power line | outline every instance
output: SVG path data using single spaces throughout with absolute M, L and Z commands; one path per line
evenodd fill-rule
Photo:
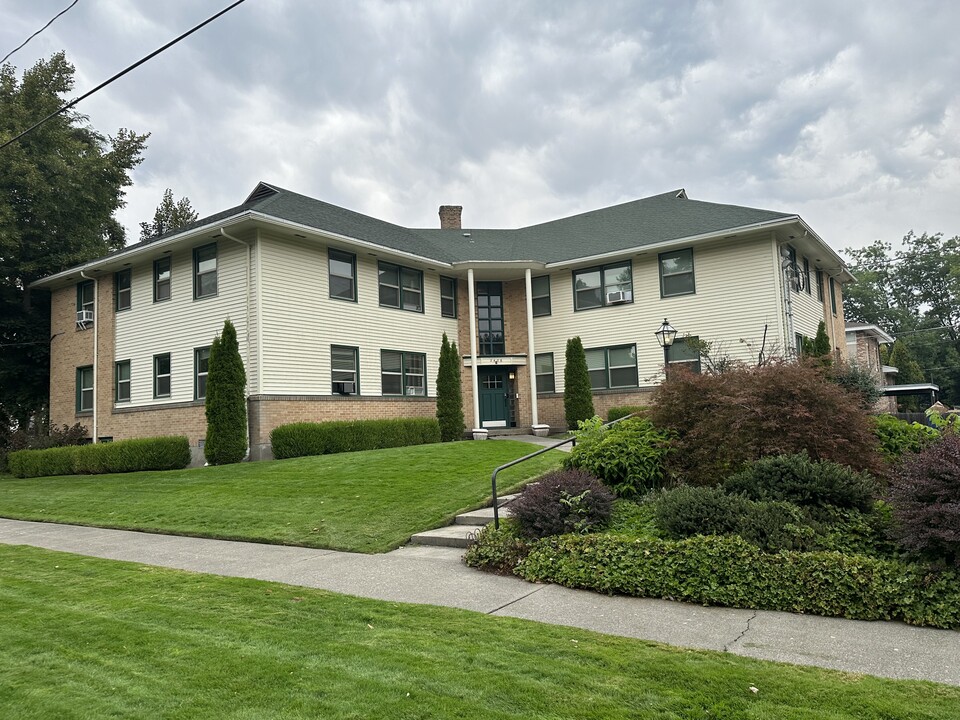
M 73 2 L 67 7 L 56 15 L 42 27 L 31 35 L 20 45 L 12 50 L 0 61 L 1 66 L 8 58 L 28 44 L 31 40 L 45 30 L 56 20 L 76 5 L 79 0 L 73 0 Z
M 19 140 L 48 121 L 64 112 L 95 93 L 138 67 L 195 32 L 244 2 L 246 0 L 237 0 L 230 5 L 191 29 L 151 53 L 110 78 L 81 96 L 71 101 L 14 137 L 0 145 L 1 150 Z

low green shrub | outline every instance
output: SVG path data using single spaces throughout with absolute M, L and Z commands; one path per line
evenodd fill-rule
M 417 445 L 440 442 L 440 427 L 436 418 L 404 418 L 402 419 L 338 421 L 316 423 L 294 423 L 279 426 L 270 433 L 273 455 L 277 459 Z
M 611 422 L 632 415 L 639 415 L 641 416 L 649 410 L 649 408 L 645 406 L 633 405 L 611 407 L 607 413 L 607 422 Z
M 28 450 L 21 450 L 10 453 L 8 457 L 8 468 L 11 474 L 19 478 L 29 478 L 47 476 L 69 475 L 73 474 L 73 461 L 74 455 L 79 446 L 67 446 L 46 449 Z
M 0 427 L 0 473 L 8 470 L 7 458 L 10 453 L 21 450 L 34 449 L 46 449 L 56 447 L 75 446 L 83 443 L 87 435 L 87 428 L 79 423 L 72 426 L 65 425 L 59 426 L 55 424 L 45 428 L 41 427 L 19 428 L 14 431 L 4 432 L 4 428 Z
M 595 477 L 581 470 L 569 469 L 551 472 L 539 478 L 536 483 L 527 486 L 510 507 L 520 533 L 524 537 L 534 539 L 571 532 L 583 533 L 603 529 L 609 522 L 613 504 L 613 493 Z
M 939 437 L 940 433 L 934 428 L 916 422 L 910 423 L 888 414 L 873 416 L 874 432 L 879 441 L 879 450 L 886 459 L 893 461 L 898 459 L 906 453 L 918 453 Z
M 656 522 L 654 502 L 638 502 L 619 499 L 614 502 L 614 506 L 608 530 L 613 533 L 636 536 L 655 537 L 662 537 L 662 532 Z
M 759 459 L 723 482 L 722 487 L 728 492 L 741 494 L 753 500 L 783 500 L 805 507 L 820 508 L 831 506 L 869 512 L 872 508 L 877 487 L 873 478 L 867 474 L 830 461 L 813 461 L 804 451 L 798 454 L 770 456 Z
M 638 496 L 649 490 L 661 487 L 665 480 L 664 461 L 671 451 L 670 434 L 657 428 L 646 418 L 631 418 L 604 429 L 598 417 L 580 423 L 580 429 L 576 432 L 577 442 L 563 461 L 564 468 L 579 468 L 597 477 L 614 490 L 619 497 L 629 498 Z
M 46 449 L 18 451 L 10 455 L 10 471 L 20 478 L 60 475 L 118 473 L 180 469 L 189 465 L 191 458 L 189 443 L 185 436 L 167 436 Z
M 960 575 L 953 572 L 935 572 L 926 566 L 835 552 L 794 552 L 766 553 L 739 537 L 698 536 L 679 541 L 596 534 L 549 537 L 535 542 L 526 558 L 520 562 L 515 573 L 530 581 L 553 583 L 603 592 L 678 600 L 703 604 L 816 614 L 866 620 L 900 620 L 911 624 L 960 629 Z
M 511 574 L 520 562 L 529 553 L 529 544 L 519 536 L 518 524 L 510 519 L 504 519 L 498 531 L 491 525 L 481 529 L 477 535 L 476 542 L 469 547 L 464 556 L 464 562 L 468 566 L 501 574 Z

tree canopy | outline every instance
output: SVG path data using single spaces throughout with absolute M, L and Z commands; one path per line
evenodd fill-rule
M 174 203 L 172 189 L 167 188 L 164 192 L 160 205 L 156 209 L 152 222 L 140 222 L 141 231 L 140 236 L 141 241 L 160 236 L 170 231 L 195 222 L 199 217 L 197 213 L 192 207 L 189 198 L 183 197 Z
M 49 293 L 32 291 L 29 283 L 124 246 L 126 233 L 113 214 L 124 205 L 124 188 L 131 185 L 130 171 L 140 163 L 147 137 L 122 128 L 113 136 L 104 136 L 89 125 L 87 117 L 70 110 L 48 121 L 20 140 L 0 150 L 0 423 L 24 425 L 44 419 L 49 389 Z M 60 107 L 74 85 L 74 68 L 61 52 L 25 71 L 18 82 L 15 67 L 7 63 L 0 68 L 0 141 L 7 140 Z
M 857 283 L 845 288 L 844 307 L 846 318 L 852 321 L 875 324 L 899 339 L 919 364 L 922 380 L 940 384 L 944 403 L 960 404 L 960 236 L 946 238 L 941 234 L 916 234 L 911 231 L 903 239 L 902 246 L 895 251 L 891 243 L 878 240 L 864 248 L 844 251 L 851 259 Z

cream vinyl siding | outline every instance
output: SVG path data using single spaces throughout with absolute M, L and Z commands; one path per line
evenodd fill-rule
M 817 299 L 816 280 L 816 267 L 811 263 L 810 275 L 811 279 L 811 294 L 807 295 L 805 289 L 798 292 L 791 290 L 791 296 L 793 311 L 794 332 L 812 339 L 816 334 L 819 323 L 824 321 L 824 304 Z M 829 286 L 825 290 L 826 300 L 829 304 Z M 827 274 L 823 273 L 825 286 L 829 282 Z M 798 263 L 802 269 L 802 256 L 798 256 Z
M 381 392 L 380 349 L 422 353 L 426 356 L 427 388 L 429 396 L 435 396 L 439 351 L 443 332 L 455 340 L 457 332 L 457 320 L 440 316 L 439 273 L 423 268 L 424 314 L 379 306 L 377 259 L 363 249 L 354 249 L 344 244 L 334 244 L 335 249 L 356 255 L 357 302 L 331 298 L 329 292 L 327 245 L 318 242 L 298 241 L 262 234 L 261 250 L 263 267 L 262 305 L 263 393 L 286 395 L 331 395 L 330 345 L 350 346 L 359 348 L 360 395 L 379 396 Z M 382 256 L 384 261 L 415 268 L 413 262 Z
M 228 317 L 236 327 L 241 354 L 249 378 L 253 377 L 253 353 L 246 352 L 246 276 L 247 248 L 234 242 L 222 239 L 217 242 L 217 296 L 193 300 L 193 247 L 209 244 L 210 240 L 198 240 L 196 244 L 173 251 L 171 271 L 171 300 L 153 303 L 153 259 L 139 262 L 132 269 L 132 309 L 116 313 L 116 360 L 131 360 L 131 401 L 122 403 L 123 407 L 189 402 L 194 400 L 194 349 L 210 345 Z M 165 353 L 171 354 L 171 394 L 169 398 L 153 399 L 153 356 Z
M 658 252 L 633 256 L 633 303 L 574 312 L 573 306 L 572 269 L 550 273 L 552 316 L 534 318 L 536 353 L 554 353 L 556 392 L 562 392 L 567 338 L 579 335 L 586 349 L 636 343 L 639 386 L 649 386 L 658 383 L 664 354 L 653 334 L 666 317 L 681 336 L 690 335 L 715 343 L 714 348 L 727 355 L 745 360 L 755 360 L 763 339 L 764 326 L 768 324 L 766 350 L 768 357 L 778 343 L 781 324 L 779 317 L 782 305 L 777 282 L 774 238 L 766 234 L 746 240 L 734 239 L 693 247 L 696 294 L 660 298 Z M 739 342 L 742 337 L 749 345 Z

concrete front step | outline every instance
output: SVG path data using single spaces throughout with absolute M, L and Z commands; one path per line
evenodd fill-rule
M 410 539 L 411 544 L 443 546 L 450 547 L 467 548 L 472 544 L 479 529 L 476 525 L 456 524 L 415 534 Z
M 457 516 L 454 523 L 458 525 L 479 526 L 484 526 L 494 521 L 494 512 L 492 507 L 463 513 Z M 510 516 L 512 513 L 509 507 L 499 507 L 499 517 L 502 519 Z

